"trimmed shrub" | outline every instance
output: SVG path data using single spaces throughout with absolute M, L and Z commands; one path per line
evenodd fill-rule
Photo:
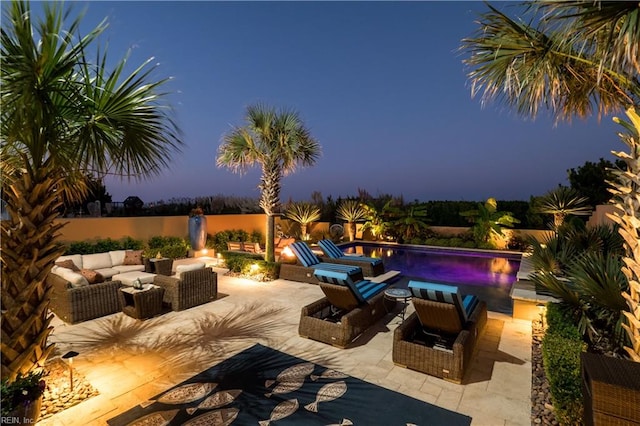
M 136 240 L 130 237 L 127 237 L 120 240 L 114 240 L 110 238 L 97 240 L 94 242 L 88 242 L 82 241 L 69 243 L 68 247 L 64 254 L 66 255 L 73 254 L 87 254 L 102 253 L 110 251 L 129 249 L 139 250 L 144 248 L 144 243 L 140 240 Z
M 550 388 L 551 396 L 556 416 L 561 425 L 582 425 L 583 403 L 581 387 L 580 354 L 586 349 L 586 345 L 583 341 L 577 327 L 574 326 L 570 317 L 562 308 L 561 304 L 547 304 L 547 321 L 548 327 L 542 342 L 542 350 L 544 369 Z
M 268 262 L 264 261 L 261 255 L 249 253 L 241 253 L 225 251 L 223 254 L 227 268 L 232 272 L 257 281 L 271 281 L 277 279 L 279 275 L 279 264 L 275 262 Z M 257 269 L 254 269 L 254 265 L 257 265 Z

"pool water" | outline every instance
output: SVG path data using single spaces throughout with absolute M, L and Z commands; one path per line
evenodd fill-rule
M 454 285 L 458 286 L 463 294 L 474 294 L 487 303 L 489 310 L 512 314 L 512 306 L 509 294 L 519 268 L 521 255 L 501 252 L 457 250 L 422 246 L 414 246 L 380 243 L 353 242 L 340 246 L 345 253 L 356 253 L 365 256 L 383 258 L 386 271 L 399 270 L 403 276 L 395 283 L 395 287 L 407 287 L 410 280 L 416 280 Z

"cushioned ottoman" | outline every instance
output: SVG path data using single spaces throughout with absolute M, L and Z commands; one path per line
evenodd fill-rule
M 116 281 L 120 281 L 124 285 L 129 286 L 133 286 L 133 282 L 138 278 L 144 284 L 152 284 L 156 275 L 157 274 L 153 274 L 139 271 L 133 271 L 119 274 L 113 276 L 112 280 Z

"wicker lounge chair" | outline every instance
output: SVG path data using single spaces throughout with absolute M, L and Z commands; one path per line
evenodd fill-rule
M 210 266 L 205 268 L 181 272 L 179 277 L 171 276 L 157 275 L 152 283 L 165 289 L 163 300 L 165 304 L 170 304 L 172 311 L 180 311 L 186 309 L 212 301 L 217 297 L 217 275 Z
M 408 319 L 395 330 L 392 355 L 393 362 L 398 365 L 419 371 L 461 384 L 466 369 L 471 363 L 475 347 L 485 328 L 487 320 L 487 310 L 486 303 L 478 300 L 475 296 L 461 296 L 457 287 L 416 281 L 410 281 L 409 287 L 413 295 L 412 301 L 416 310 Z
M 352 265 L 359 266 L 361 267 L 365 276 L 371 277 L 380 275 L 385 273 L 385 267 L 382 259 L 362 256 L 346 256 L 339 247 L 334 244 L 332 240 L 323 239 L 318 242 L 318 245 L 326 256 L 321 258 L 323 262 L 329 262 Z
M 325 296 L 318 300 L 302 308 L 299 329 L 299 334 L 303 337 L 323 342 L 340 348 L 344 348 L 385 315 L 386 311 L 384 307 L 384 291 L 388 285 L 381 283 L 374 283 L 365 280 L 353 281 L 346 273 L 324 270 L 316 270 L 315 275 Z
M 279 277 L 287 280 L 312 283 L 316 284 L 320 282 L 313 272 L 318 269 L 347 273 L 353 281 L 358 281 L 364 279 L 363 270 L 358 266 L 326 262 L 321 262 L 306 243 L 302 242 L 295 242 L 289 245 L 289 247 L 296 257 L 298 264 L 289 264 L 285 263 L 281 265 Z

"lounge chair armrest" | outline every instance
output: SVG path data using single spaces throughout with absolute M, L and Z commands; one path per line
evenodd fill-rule
M 316 313 L 332 305 L 331 304 L 326 297 L 324 297 L 313 302 L 303 307 L 301 311 L 301 316 L 311 316 Z
M 398 326 L 394 332 L 394 341 L 408 340 L 409 335 L 415 330 L 415 328 L 420 326 L 418 318 L 415 312 L 408 317 L 406 319 L 403 323 Z

